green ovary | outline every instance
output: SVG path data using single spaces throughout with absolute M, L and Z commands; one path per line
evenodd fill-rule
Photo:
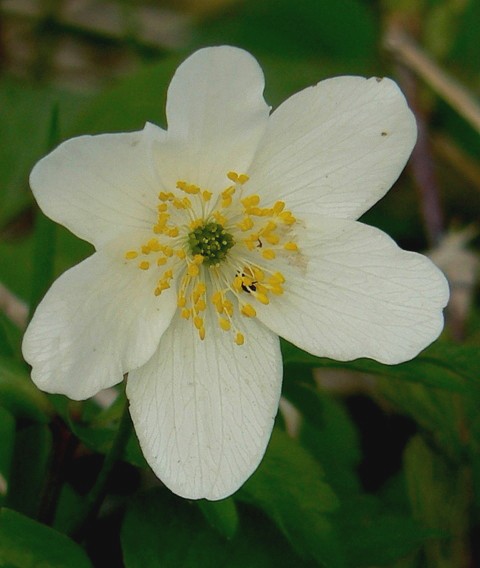
M 231 234 L 225 231 L 222 225 L 215 222 L 210 222 L 196 228 L 188 234 L 188 242 L 190 249 L 191 255 L 202 255 L 204 258 L 204 264 L 209 265 L 216 265 L 225 259 L 230 249 L 234 246 L 235 242 Z

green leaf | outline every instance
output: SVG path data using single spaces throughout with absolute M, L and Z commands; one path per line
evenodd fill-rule
M 330 514 L 338 508 L 338 501 L 331 488 L 325 481 L 322 469 L 309 453 L 279 429 L 275 429 L 261 465 L 238 493 L 239 498 L 260 508 L 275 522 L 292 544 L 298 553 L 330 567 L 343 566 L 343 553 L 337 540 Z
M 10 328 L 11 324 L 5 314 L 0 310 L 0 356 L 8 358 L 14 356 L 14 351 L 11 339 L 10 338 Z
M 411 382 L 418 382 L 424 385 L 455 392 L 464 392 L 470 387 L 477 387 L 478 383 L 477 367 L 480 354 L 480 348 L 469 346 L 460 346 L 444 344 L 436 344 L 425 350 L 413 360 L 397 365 L 385 365 L 369 359 L 360 359 L 345 362 L 313 356 L 286 342 L 282 342 L 282 349 L 287 375 L 293 375 L 300 370 L 323 367 L 330 368 L 338 368 L 384 376 Z
M 48 136 L 52 103 L 58 100 L 61 104 L 61 116 L 71 116 L 76 112 L 79 96 L 49 88 L 36 88 L 29 84 L 3 78 L 0 84 L 0 107 L 2 111 L 0 119 L 0 139 L 8 142 L 0 145 L 0 229 L 8 221 L 18 214 L 33 202 L 32 195 L 28 188 L 28 174 L 35 163 L 45 152 L 45 142 Z
M 223 536 L 228 539 L 233 538 L 238 528 L 239 520 L 237 509 L 234 501 L 231 497 L 220 501 L 213 501 L 201 500 L 197 502 L 199 507 L 209 524 L 214 528 Z
M 480 55 L 480 47 L 478 39 L 478 22 L 480 18 L 480 3 L 474 0 L 464 3 L 456 3 L 458 7 L 464 7 L 463 13 L 459 19 L 457 32 L 453 50 L 451 55 L 454 62 L 464 68 L 466 73 L 466 78 L 472 80 L 473 85 L 475 76 L 478 80 L 479 73 L 478 62 Z
M 49 428 L 44 424 L 33 424 L 18 430 L 16 437 L 10 476 L 9 491 L 5 503 L 8 507 L 34 517 L 37 513 L 51 455 L 52 437 Z
M 32 280 L 32 261 L 33 239 L 30 235 L 19 240 L 11 241 L 4 241 L 0 239 L 0 258 L 2 259 L 0 279 L 2 283 L 12 292 L 22 299 L 29 298 Z
M 92 564 L 84 552 L 78 545 L 62 534 L 14 511 L 5 508 L 0 511 L 0 565 L 20 568 L 92 568 Z
M 226 43 L 246 48 L 255 53 L 263 52 L 288 58 L 293 57 L 297 59 L 316 59 L 320 57 L 343 60 L 356 63 L 359 73 L 359 66 L 364 65 L 375 57 L 378 29 L 373 12 L 363 2 L 356 0 L 319 1 L 315 0 L 296 0 L 293 9 L 290 0 L 249 0 L 237 4 L 236 9 L 230 9 L 220 18 L 204 23 L 196 33 L 196 44 L 211 45 Z
M 71 415 L 72 402 L 64 397 L 56 397 L 55 405 L 62 418 L 67 422 L 72 432 L 89 448 L 95 452 L 102 454 L 107 454 L 116 435 L 125 403 L 125 394 L 121 393 L 110 408 L 100 410 L 92 401 L 84 401 L 83 406 L 83 420 L 73 419 Z M 145 469 L 149 468 L 141 450 L 135 431 L 132 430 L 125 448 L 122 458 L 133 465 Z
M 425 543 L 426 568 L 434 568 L 438 566 L 462 566 L 465 556 L 464 546 L 469 537 L 468 519 L 471 495 L 470 483 L 471 475 L 469 468 L 452 463 L 430 448 L 419 435 L 409 442 L 404 454 L 404 465 L 408 492 L 414 517 L 424 525 L 442 532 L 446 538 L 441 541 L 434 541 Z
M 16 423 L 12 414 L 0 406 L 0 438 L 1 442 L 0 447 L 0 506 L 3 502 L 6 494 L 8 490 L 8 486 L 10 477 L 10 472 L 13 453 Z
M 124 561 L 126 568 L 218 568 L 289 568 L 293 567 L 303 568 L 308 566 L 293 553 L 282 536 L 269 521 L 247 509 L 242 512 L 239 529 L 234 538 L 230 540 L 224 538 L 206 522 L 204 517 L 195 505 L 174 496 L 165 490 L 152 490 L 134 498 L 128 507 L 121 532 L 121 539 Z
M 69 136 L 87 133 L 100 133 L 118 131 L 141 130 L 147 121 L 161 124 L 165 124 L 165 106 L 167 87 L 174 72 L 181 60 L 179 57 L 173 57 L 144 68 L 137 73 L 119 83 L 116 87 L 103 92 L 86 105 L 69 131 Z
M 365 524 L 350 525 L 350 529 L 346 531 L 348 544 L 348 554 L 351 565 L 357 568 L 376 566 L 390 566 L 399 559 L 417 550 L 426 542 L 439 537 L 442 534 L 438 531 L 426 528 L 409 517 L 401 517 L 390 515 L 381 515 Z
M 30 321 L 36 308 L 42 298 L 47 291 L 54 279 L 54 264 L 56 237 L 56 229 L 57 225 L 39 210 L 37 210 L 34 237 L 33 269 L 32 280 L 33 285 L 31 290 L 30 299 L 29 319 Z M 60 142 L 59 121 L 59 105 L 55 103 L 52 107 L 48 135 L 45 146 L 45 153 L 53 149 Z
M 63 483 L 58 500 L 53 527 L 54 528 L 64 533 L 69 533 L 69 530 L 72 526 L 72 521 L 85 504 L 85 496 L 77 493 L 68 483 Z
M 459 459 L 464 452 L 465 444 L 461 427 L 463 423 L 462 395 L 448 392 L 438 389 L 433 389 L 420 384 L 406 383 L 394 383 L 388 378 L 382 378 L 379 383 L 379 391 L 397 410 L 414 419 L 416 423 L 430 434 L 438 445 L 453 459 Z
M 291 381 L 286 381 L 283 395 L 292 402 L 301 413 L 303 418 L 300 434 L 300 440 L 303 446 L 307 448 L 323 467 L 327 480 L 338 495 L 346 493 L 357 492 L 359 488 L 359 483 L 356 471 L 361 458 L 360 445 L 356 429 L 344 407 L 338 402 L 313 386 L 308 384 Z
M 53 411 L 46 395 L 39 390 L 31 381 L 25 368 L 16 361 L 0 356 L 0 404 L 7 409 L 15 416 L 21 418 L 28 418 L 40 422 L 48 422 Z

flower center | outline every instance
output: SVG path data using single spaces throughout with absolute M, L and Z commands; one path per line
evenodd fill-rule
M 202 255 L 204 259 L 203 262 L 208 266 L 217 265 L 225 259 L 229 250 L 234 246 L 235 242 L 232 235 L 225 231 L 224 227 L 216 222 L 209 222 L 196 228 L 188 234 L 188 242 L 190 251 L 193 256 L 198 255 Z
M 125 252 L 126 262 L 136 261 L 139 270 L 154 271 L 156 283 L 152 291 L 157 297 L 174 285 L 177 290 L 177 304 L 181 317 L 192 322 L 202 340 L 206 337 L 205 312 L 210 309 L 222 331 L 233 331 L 235 344 L 242 345 L 244 341 L 245 318 L 256 317 L 255 305 L 269 305 L 273 296 L 281 296 L 284 292 L 285 277 L 279 268 L 286 263 L 300 266 L 305 260 L 298 249 L 294 228 L 297 221 L 281 200 L 263 208 L 259 194 L 243 195 L 243 187 L 249 179 L 247 175 L 228 172 L 227 177 L 232 183 L 212 199 L 214 193 L 182 180 L 178 181 L 174 192 L 160 192 L 158 196 L 157 217 L 150 238 L 139 247 Z

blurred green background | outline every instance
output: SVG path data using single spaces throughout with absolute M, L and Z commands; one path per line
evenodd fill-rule
M 480 316 L 478 295 L 480 186 L 480 0 L 109 0 L 2 0 L 0 14 L 0 505 L 0 566 L 21 568 L 50 567 L 270 567 L 325 566 L 329 567 L 466 568 L 480 565 Z M 452 293 L 444 336 L 414 361 L 390 368 L 365 359 L 346 364 L 315 358 L 285 344 L 285 398 L 267 454 L 261 467 L 237 494 L 221 503 L 190 503 L 171 495 L 149 471 L 133 435 L 106 488 L 107 496 L 99 513 L 78 531 L 78 522 L 120 420 L 122 392 L 111 408 L 106 398 L 75 404 L 60 396 L 46 396 L 32 385 L 20 352 L 20 340 L 30 311 L 55 277 L 90 254 L 91 247 L 40 216 L 28 186 L 28 175 L 35 162 L 56 142 L 80 134 L 141 129 L 147 120 L 163 125 L 166 86 L 179 62 L 199 46 L 230 44 L 248 49 L 258 59 L 266 75 L 266 100 L 275 107 L 294 92 L 328 77 L 345 74 L 394 77 L 405 92 L 419 123 L 419 140 L 411 161 L 392 191 L 361 220 L 385 230 L 405 249 L 427 251 L 449 277 Z

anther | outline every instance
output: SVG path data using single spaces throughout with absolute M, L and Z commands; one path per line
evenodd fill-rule
M 256 316 L 256 312 L 254 308 L 249 304 L 244 304 L 241 309 L 241 312 L 244 316 L 249 317 L 254 317 Z
M 219 318 L 219 324 L 221 328 L 225 331 L 229 331 L 231 329 L 231 325 L 229 320 L 224 318 Z
M 237 333 L 235 339 L 235 343 L 240 346 L 244 344 L 244 337 L 242 333 L 238 332 Z
M 275 252 L 271 249 L 266 249 L 262 251 L 262 255 L 264 259 L 270 260 L 274 259 L 276 256 Z

